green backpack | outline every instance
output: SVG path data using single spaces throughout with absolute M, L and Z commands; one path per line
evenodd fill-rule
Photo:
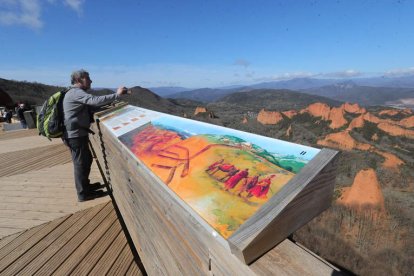
M 50 140 L 50 138 L 59 138 L 63 137 L 64 127 L 63 101 L 63 100 L 66 93 L 69 89 L 63 91 L 59 91 L 52 95 L 49 99 L 45 101 L 37 117 L 37 127 L 39 134 L 46 137 Z

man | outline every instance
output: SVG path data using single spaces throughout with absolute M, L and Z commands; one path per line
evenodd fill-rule
M 19 105 L 17 111 L 17 117 L 19 118 L 20 122 L 21 125 L 23 129 L 26 129 L 27 128 L 27 124 L 24 116 L 25 107 L 25 103 L 24 105 L 23 103 Z
M 70 90 L 66 92 L 63 102 L 64 118 L 65 129 L 64 136 L 64 142 L 70 149 L 74 166 L 74 171 L 75 183 L 79 202 L 81 202 L 105 195 L 104 191 L 97 191 L 103 187 L 100 183 L 90 184 L 89 175 L 93 158 L 89 148 L 89 130 L 92 119 L 91 111 L 92 109 L 112 102 L 128 92 L 127 87 L 119 87 L 116 93 L 110 95 L 100 96 L 94 96 L 85 92 L 91 88 L 92 81 L 87 71 L 82 69 L 72 73 L 71 78 L 71 82 L 72 86 Z

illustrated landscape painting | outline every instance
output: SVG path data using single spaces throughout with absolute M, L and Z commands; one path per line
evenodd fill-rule
M 313 148 L 230 129 L 160 113 L 152 120 L 146 121 L 132 130 L 117 137 L 121 142 L 173 191 L 185 202 L 190 206 L 222 236 L 227 238 L 265 203 L 274 195 L 308 163 L 320 150 Z M 144 109 L 137 108 L 136 112 Z

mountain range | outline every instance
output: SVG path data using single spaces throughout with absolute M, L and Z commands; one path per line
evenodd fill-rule
M 160 93 L 161 96 L 176 99 L 188 99 L 207 103 L 214 102 L 230 94 L 237 92 L 246 92 L 256 90 L 258 94 L 265 89 L 283 89 L 295 91 L 303 93 L 327 97 L 335 100 L 355 102 L 364 105 L 386 105 L 390 106 L 414 108 L 414 76 L 407 76 L 403 77 L 357 78 L 345 80 L 341 79 L 298 78 L 284 81 L 266 82 L 245 86 L 237 86 L 222 88 L 207 88 L 191 89 L 179 87 L 169 87 L 164 91 L 162 87 L 150 89 L 156 93 Z

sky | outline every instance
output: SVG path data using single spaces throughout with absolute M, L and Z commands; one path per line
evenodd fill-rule
M 0 0 L 0 78 L 29 81 L 66 86 L 70 85 L 70 75 L 72 71 L 82 68 L 90 72 L 94 87 L 140 86 L 145 87 L 176 86 L 192 88 L 230 86 L 291 79 L 297 77 L 339 78 L 379 76 L 401 76 L 414 73 L 414 0 L 408 0 L 314 0 L 175 0 L 143 0 Z

